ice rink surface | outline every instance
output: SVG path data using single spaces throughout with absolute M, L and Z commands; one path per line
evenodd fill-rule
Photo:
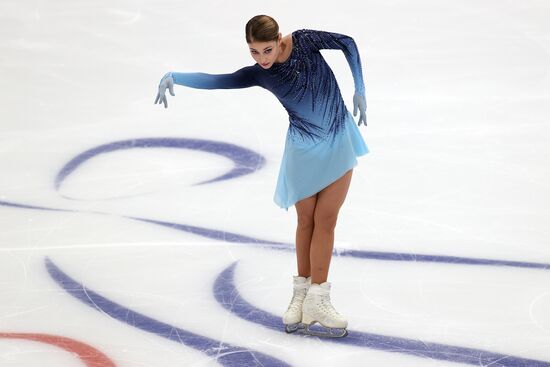
M 454 366 L 550 366 L 550 3 L 546 1 L 277 1 L 65 1 L 3 0 L 0 7 L 0 366 L 118 366 L 382 366 L 401 367 Z M 329 273 L 332 305 L 349 320 L 349 336 L 338 341 L 285 334 L 281 319 L 292 294 L 292 275 L 297 273 L 294 246 L 296 211 L 279 209 L 272 201 L 289 117 L 274 96 L 259 87 L 236 90 L 201 90 L 177 86 L 168 109 L 153 104 L 160 78 L 166 71 L 228 73 L 254 63 L 244 38 L 245 21 L 258 14 L 269 14 L 279 22 L 283 36 L 303 27 L 352 35 L 360 49 L 366 86 L 368 126 L 359 128 L 371 152 L 360 158 L 336 228 L 335 252 Z M 347 108 L 352 109 L 353 80 L 342 51 L 322 50 L 337 77 Z

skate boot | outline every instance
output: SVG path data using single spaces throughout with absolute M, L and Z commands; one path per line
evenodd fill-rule
M 305 334 L 326 337 L 344 337 L 349 334 L 346 329 L 348 324 L 346 319 L 335 310 L 330 301 L 330 294 L 331 282 L 325 282 L 321 284 L 312 283 L 304 300 L 302 308 L 302 326 L 299 331 Z M 320 331 L 309 329 L 316 322 L 323 326 Z
M 305 277 L 293 275 L 293 296 L 289 306 L 283 317 L 283 322 L 285 325 L 285 329 L 288 334 L 295 331 L 301 326 L 302 314 L 302 304 L 311 283 L 311 277 L 305 278 Z

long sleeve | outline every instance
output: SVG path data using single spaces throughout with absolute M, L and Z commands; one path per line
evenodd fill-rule
M 308 29 L 304 29 L 304 31 L 311 47 L 316 50 L 325 49 L 338 49 L 342 50 L 351 69 L 355 87 L 355 91 L 363 95 L 364 95 L 365 89 L 359 52 L 355 42 L 352 37 L 337 33 Z
M 178 72 L 171 72 L 175 84 L 177 84 L 200 89 L 224 89 L 245 88 L 259 85 L 253 75 L 253 66 L 247 66 L 229 74 L 210 74 L 199 72 L 184 73 Z

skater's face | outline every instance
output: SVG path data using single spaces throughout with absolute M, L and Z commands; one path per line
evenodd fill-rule
M 282 35 L 280 32 L 277 41 L 262 42 L 258 42 L 254 41 L 248 44 L 251 54 L 253 58 L 261 67 L 265 69 L 269 69 L 273 64 L 279 56 L 281 51 L 281 45 Z

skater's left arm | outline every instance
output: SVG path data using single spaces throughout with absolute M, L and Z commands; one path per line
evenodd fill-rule
M 365 89 L 360 56 L 357 46 L 353 38 L 347 35 L 331 32 L 307 29 L 304 30 L 310 44 L 315 50 L 326 49 L 338 49 L 343 51 L 352 73 L 355 89 L 355 93 L 353 98 L 354 108 L 353 116 L 356 116 L 358 108 L 360 112 L 359 126 L 363 122 L 366 126 L 366 106 Z

